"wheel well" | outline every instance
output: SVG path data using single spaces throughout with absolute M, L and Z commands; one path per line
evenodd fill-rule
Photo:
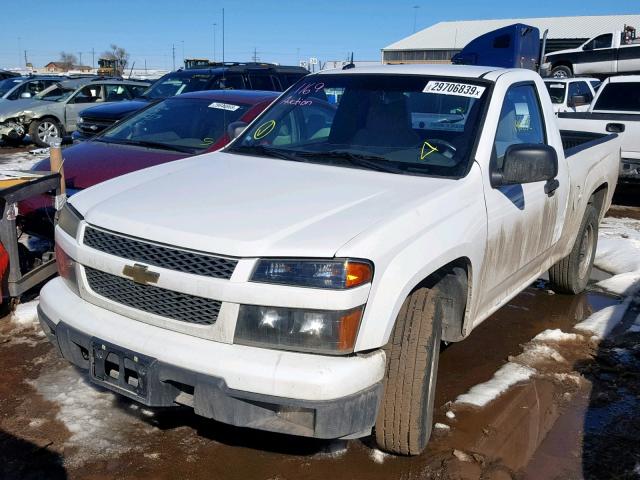
M 441 309 L 440 313 L 442 320 L 442 340 L 447 341 L 459 341 L 464 338 L 463 331 L 464 320 L 467 306 L 471 295 L 471 284 L 470 280 L 472 272 L 470 259 L 461 257 L 443 266 L 422 280 L 412 291 L 421 288 L 433 288 L 438 286 Z
M 563 61 L 558 61 L 552 64 L 552 70 L 560 66 L 563 66 L 568 67 L 573 73 L 573 65 L 569 62 L 565 60 L 561 60 Z
M 56 116 L 49 114 L 38 118 L 35 118 L 30 122 L 29 127 L 34 124 L 34 122 L 49 120 L 55 121 L 58 125 L 60 129 L 60 132 L 63 136 L 65 132 L 63 121 L 62 123 Z
M 594 206 L 599 215 L 600 220 L 606 212 L 604 212 L 605 200 L 607 196 L 608 188 L 607 182 L 597 188 L 592 194 L 589 199 L 588 203 Z

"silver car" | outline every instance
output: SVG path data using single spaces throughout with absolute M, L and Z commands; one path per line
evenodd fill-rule
M 15 142 L 20 141 L 28 133 L 35 144 L 44 147 L 48 146 L 46 140 L 48 136 L 62 137 L 76 130 L 79 112 L 92 105 L 111 103 L 131 99 L 142 94 L 150 84 L 148 82 L 130 81 L 117 79 L 107 80 L 98 80 L 86 78 L 58 81 L 32 98 L 24 98 L 10 102 L 0 101 L 0 138 L 5 141 Z

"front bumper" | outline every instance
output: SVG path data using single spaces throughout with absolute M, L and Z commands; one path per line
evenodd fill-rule
M 0 123 L 0 138 L 3 137 L 14 138 L 19 139 L 25 136 L 26 133 L 24 125 L 18 122 L 8 121 L 9 122 Z
M 233 425 L 317 438 L 342 438 L 367 435 L 374 424 L 381 395 L 385 360 L 383 351 L 345 357 L 330 357 L 225 344 L 186 335 L 136 321 L 85 302 L 70 291 L 61 279 L 55 279 L 42 288 L 39 315 L 42 328 L 65 359 L 84 369 L 89 369 L 93 380 L 105 387 L 151 406 L 191 405 L 197 414 Z M 106 382 L 96 379 L 95 344 L 104 345 L 116 352 L 122 371 L 134 357 L 145 358 L 145 391 L 142 395 L 115 381 Z

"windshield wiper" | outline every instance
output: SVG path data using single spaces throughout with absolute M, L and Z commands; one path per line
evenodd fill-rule
M 194 153 L 194 149 L 189 147 L 185 147 L 150 141 L 138 140 L 114 139 L 106 139 L 102 137 L 94 139 L 94 140 L 106 143 L 111 143 L 152 148 L 166 150 L 177 151 L 183 153 Z
M 401 174 L 405 172 L 403 169 L 391 164 L 389 160 L 382 156 L 367 154 L 362 154 L 346 150 L 333 150 L 324 152 L 300 152 L 300 155 L 309 156 L 316 158 L 331 158 L 344 160 L 354 166 L 387 173 Z
M 301 156 L 306 152 L 293 151 L 262 145 L 254 145 L 252 146 L 240 146 L 227 150 L 234 153 L 257 154 L 280 159 L 302 162 L 306 162 L 307 160 Z

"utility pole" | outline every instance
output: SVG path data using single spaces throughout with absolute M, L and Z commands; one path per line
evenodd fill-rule
M 95 68 L 95 50 L 96 49 L 92 48 L 92 68 Z
M 26 67 L 28 63 L 27 54 L 27 50 L 24 50 L 24 55 L 25 67 Z
M 254 63 L 257 63 L 259 60 L 257 53 L 257 51 L 256 47 L 254 47 L 253 60 Z
M 213 62 L 217 61 L 216 60 L 216 29 L 217 23 L 213 23 Z
M 147 63 L 146 59 L 144 59 L 144 63 L 145 67 L 144 66 L 145 70 L 145 74 L 147 74 Z
M 82 52 L 78 52 L 79 58 L 79 65 L 82 66 Z
M 184 66 L 185 54 L 185 45 L 184 40 L 181 40 L 182 46 L 182 60 Z
M 172 49 L 173 67 L 173 71 L 175 71 L 175 44 L 172 44 Z
M 413 33 L 417 32 L 416 31 L 417 23 L 417 12 L 420 7 L 419 5 L 415 5 L 413 6 L 414 12 L 414 16 L 413 29 Z
M 222 63 L 226 62 L 225 61 L 225 15 L 224 8 L 222 8 Z

